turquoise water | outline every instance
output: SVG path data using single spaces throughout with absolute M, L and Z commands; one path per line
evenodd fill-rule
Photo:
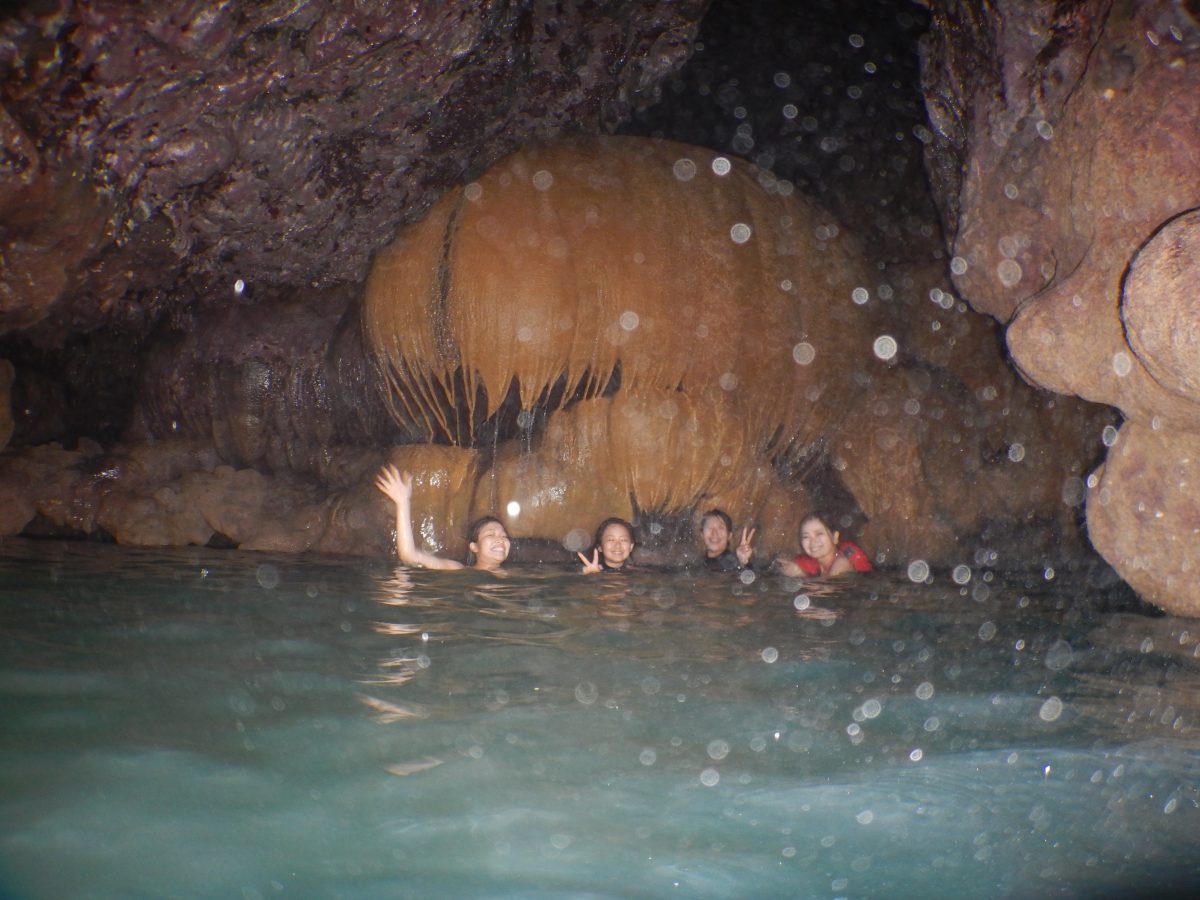
M 821 595 L 774 576 L 753 581 L 684 575 L 580 576 L 519 568 L 504 579 L 402 570 L 382 561 L 312 559 L 202 550 L 145 552 L 94 544 L 0 542 L 0 895 L 8 898 L 769 897 L 1115 897 L 1184 894 L 1200 882 L 1200 623 L 1150 615 L 1075 576 L 1003 575 L 975 567 L 961 586 L 946 572 L 919 586 L 902 577 L 872 576 Z

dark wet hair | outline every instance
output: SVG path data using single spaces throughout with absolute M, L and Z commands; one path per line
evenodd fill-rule
M 507 530 L 502 521 L 497 517 L 490 515 L 485 515 L 473 521 L 468 528 L 468 544 L 466 566 L 473 566 L 476 561 L 476 557 L 473 551 L 471 551 L 469 545 L 473 543 L 478 543 L 480 533 L 485 526 L 491 523 L 499 523 L 507 535 Z
M 823 525 L 828 532 L 831 538 L 842 530 L 834 526 L 834 518 L 825 511 L 818 510 L 811 511 L 802 517 L 797 530 L 802 534 L 804 525 L 810 522 L 815 521 Z
M 728 513 L 718 508 L 713 508 L 703 513 L 699 522 L 702 530 L 706 521 L 709 517 L 719 517 L 724 523 L 728 532 L 732 535 L 733 529 L 733 525 L 732 520 Z
M 628 533 L 631 543 L 636 546 L 636 536 L 633 526 L 627 521 L 619 517 L 609 517 L 600 523 L 595 533 L 592 550 L 600 552 L 601 557 L 603 557 L 602 539 L 605 531 L 609 526 L 614 524 L 622 526 Z

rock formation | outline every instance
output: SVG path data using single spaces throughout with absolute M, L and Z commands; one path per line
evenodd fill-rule
M 685 61 L 706 2 L 529 3 L 345 4 L 324 1 L 224 4 L 49 1 L 5 11 L 0 29 L 0 357 L 12 363 L 10 398 L 12 443 L 0 458 L 0 534 L 103 534 L 128 544 L 218 543 L 256 549 L 386 553 L 389 513 L 370 476 L 385 458 L 421 473 L 416 513 L 424 541 L 449 553 L 471 513 L 521 503 L 512 531 L 572 549 L 604 514 L 640 515 L 679 560 L 696 506 L 718 504 L 759 525 L 762 552 L 795 549 L 798 513 L 810 504 L 832 505 L 885 562 L 955 563 L 982 549 L 1016 566 L 1079 549 L 1071 538 L 1106 411 L 1030 389 L 1008 368 L 992 323 L 967 311 L 976 284 L 947 284 L 944 261 L 916 190 L 853 198 L 838 208 L 862 220 L 838 222 L 798 194 L 794 183 L 823 184 L 822 165 L 838 167 L 829 185 L 852 184 L 873 153 L 849 157 L 843 126 L 864 129 L 874 116 L 866 106 L 822 119 L 785 106 L 780 153 L 761 143 L 754 157 L 802 167 L 800 182 L 772 174 L 711 150 L 667 144 L 555 138 L 610 131 Z M 1149 320 L 1137 326 L 1142 354 L 1158 353 L 1158 378 L 1188 383 Z M 933 157 L 951 233 L 958 234 L 954 155 Z M 885 185 L 910 169 L 892 136 L 864 184 Z M 796 84 L 820 85 L 825 68 L 808 64 Z M 741 122 L 732 145 L 746 155 L 755 144 Z M 1168 267 L 1175 240 L 1142 268 Z M 853 58 L 846 69 L 874 74 L 875 61 Z M 790 82 L 777 71 L 764 97 Z M 1004 260 L 1026 267 L 1022 245 Z
M 956 289 L 976 308 L 1008 324 L 1007 342 L 1020 371 L 1042 387 L 1119 407 L 1125 421 L 1106 465 L 1089 479 L 1087 518 L 1092 543 L 1142 596 L 1176 613 L 1200 615 L 1194 584 L 1200 565 L 1200 498 L 1192 469 L 1200 446 L 1200 363 L 1194 302 L 1200 198 L 1200 16 L 1194 4 L 1172 2 L 1043 4 L 932 3 L 933 24 L 924 48 L 926 94 L 935 137 L 929 148 L 929 166 L 951 244 Z

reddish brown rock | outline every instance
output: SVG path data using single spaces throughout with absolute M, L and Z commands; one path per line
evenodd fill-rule
M 1115 406 L 1138 426 L 1130 433 L 1155 432 L 1158 449 L 1183 452 L 1200 430 L 1200 403 L 1194 390 L 1196 330 L 1189 295 L 1194 294 L 1194 211 L 1200 204 L 1200 22 L 1192 5 L 1165 1 L 1115 5 L 1097 0 L 1075 4 L 933 3 L 933 28 L 924 50 L 926 96 L 935 133 L 928 156 L 953 251 L 956 288 L 964 299 L 1008 324 L 1008 348 L 1023 373 L 1045 388 Z M 1157 540 L 1158 528 L 1189 534 L 1188 518 L 1178 504 L 1154 504 L 1153 498 L 1171 488 L 1170 459 L 1146 468 L 1131 462 L 1142 457 L 1140 437 L 1121 464 L 1104 469 L 1108 495 L 1133 501 L 1140 491 L 1161 514 L 1152 523 L 1134 514 L 1138 502 L 1117 502 L 1098 514 L 1091 532 L 1096 547 L 1134 584 L 1146 575 L 1116 536 L 1126 529 L 1139 546 L 1179 546 Z M 1182 591 L 1187 554 L 1151 567 L 1176 576 L 1156 582 L 1154 601 L 1172 611 L 1194 610 Z
M 1135 590 L 1149 601 L 1177 615 L 1200 616 L 1200 596 L 1195 589 L 1200 572 L 1200 456 L 1200 435 L 1182 430 L 1157 430 L 1135 421 L 1125 424 L 1103 467 L 1096 473 L 1095 486 L 1088 491 L 1087 522 L 1092 541 Z

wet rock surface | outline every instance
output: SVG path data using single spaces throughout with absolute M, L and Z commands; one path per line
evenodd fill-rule
M 1178 126 L 1190 113 L 1185 71 L 1158 72 L 1132 29 L 1168 36 L 1181 7 L 1146 5 L 1118 29 L 1097 5 L 1003 10 L 1004 28 L 975 4 L 894 5 L 871 27 L 872 3 L 813 1 L 799 14 L 792 3 L 717 4 L 698 80 L 681 74 L 708 3 L 357 3 L 161 4 L 59 1 L 19 5 L 0 17 L 0 358 L 11 361 L 11 447 L 0 460 L 0 534 L 97 534 L 134 544 L 196 543 L 370 554 L 388 552 L 389 508 L 369 481 L 394 444 L 436 473 L 447 467 L 406 442 L 425 437 L 426 421 L 394 416 L 356 318 L 371 258 L 404 227 L 420 220 L 444 191 L 468 184 L 515 148 L 571 132 L 610 132 L 663 91 L 668 101 L 625 127 L 689 139 L 774 170 L 773 180 L 835 209 L 822 234 L 860 239 L 868 268 L 860 280 L 880 318 L 869 336 L 894 338 L 896 355 L 833 372 L 827 381 L 853 380 L 836 415 L 814 416 L 795 454 L 750 459 L 743 482 L 704 496 L 761 523 L 764 546 L 794 549 L 797 510 L 832 505 L 886 561 L 956 562 L 981 545 L 1015 565 L 1077 552 L 1083 485 L 1109 412 L 1029 388 L 1009 368 L 994 326 L 967 305 L 1066 343 L 1067 325 L 1040 326 L 1041 290 L 1100 267 L 1111 282 L 1162 222 L 1186 209 L 1192 156 Z M 1134 347 L 1153 364 L 1133 366 L 1123 394 L 1085 388 L 1079 371 L 1097 360 L 1011 348 L 1023 370 L 1044 387 L 1122 406 L 1148 395 L 1158 420 L 1190 416 L 1188 353 L 1165 348 L 1152 302 L 1128 301 Z M 561 483 L 562 458 L 535 460 L 520 432 L 521 397 L 508 393 L 480 419 L 460 422 L 493 469 L 515 486 Z M 1115 107 L 1144 126 L 1178 129 L 1143 141 L 1137 162 L 1170 148 L 1176 168 L 1161 179 L 1133 172 L 1115 142 L 1097 141 L 1090 167 L 1067 182 L 1053 176 L 1085 142 L 1081 116 L 1098 129 Z M 929 16 L 933 26 L 924 61 L 930 123 L 923 123 L 904 48 Z M 931 140 L 929 167 L 953 251 L 944 253 L 913 150 Z M 1175 263 L 1188 240 L 1182 225 L 1133 271 L 1187 273 Z M 585 416 L 544 407 L 533 419 L 538 435 L 583 433 Z M 629 493 L 580 484 L 596 514 L 638 512 Z M 717 58 L 721 35 L 735 35 L 763 59 L 753 73 Z M 458 495 L 425 517 L 457 524 L 470 505 Z M 1123 323 L 1102 316 L 1105 332 L 1087 350 L 1102 357 Z M 1148 83 L 1170 101 L 1161 114 L 1133 98 Z M 1100 99 L 1069 86 L 1078 71 L 1097 73 Z M 690 509 L 683 509 L 662 533 L 690 535 Z M 1123 206 L 1086 186 L 1099 179 L 1126 198 Z M 654 485 L 660 466 L 645 469 L 642 491 L 669 496 Z M 1136 281 L 1137 298 L 1154 297 L 1158 276 Z M 946 260 L 955 255 L 956 284 L 946 281 Z M 1109 301 L 1081 292 L 1093 311 Z M 1119 232 L 1132 246 L 1098 239 Z
M 26 328 L 46 321 L 38 335 L 45 343 L 61 342 L 63 332 L 120 324 L 133 330 L 183 304 L 224 299 L 238 276 L 264 285 L 317 288 L 364 279 L 371 254 L 403 223 L 420 215 L 438 192 L 532 138 L 611 126 L 651 96 L 658 79 L 685 60 L 704 2 L 600 2 L 586 6 L 524 2 L 350 3 L 322 0 L 255 3 L 58 1 L 20 5 L 0 18 L 0 241 L 7 247 L 0 282 L 0 328 Z
M 1200 100 L 1196 73 L 1200 60 L 1200 9 L 1178 2 L 1042 4 L 933 3 L 933 27 L 924 45 L 925 87 L 936 140 L 930 145 L 930 168 L 947 229 L 957 290 L 975 307 L 1008 324 L 1007 342 L 1020 371 L 1044 388 L 1116 406 L 1127 420 L 1109 463 L 1091 482 L 1087 520 L 1094 545 L 1137 590 L 1169 610 L 1197 613 L 1188 583 L 1200 568 L 1200 543 L 1195 540 L 1198 505 L 1186 469 L 1200 426 L 1200 371 L 1195 353 L 1194 280 L 1200 181 Z

